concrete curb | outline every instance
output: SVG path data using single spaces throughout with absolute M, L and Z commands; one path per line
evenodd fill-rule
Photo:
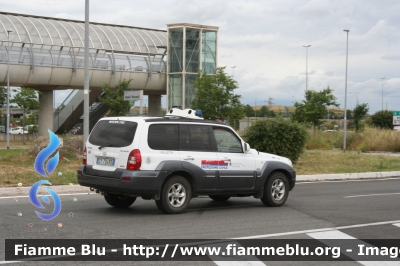
M 89 193 L 91 192 L 89 188 L 90 187 L 85 187 L 78 185 L 60 185 L 58 186 L 49 186 L 48 188 L 52 189 L 54 191 L 58 194 L 80 193 Z M 30 186 L 28 187 L 16 187 L 4 188 L 0 188 L 0 197 L 11 196 L 27 196 L 29 195 L 29 191 L 31 188 Z M 39 194 L 43 194 L 40 191 L 39 189 L 39 193 Z
M 334 174 L 309 175 L 299 175 L 295 178 L 297 182 L 320 181 L 324 181 L 343 180 L 350 180 L 371 179 L 387 178 L 396 177 L 400 177 L 400 171 L 392 171 L 388 172 L 374 172 L 356 173 Z
M 400 177 L 400 171 L 393 171 L 389 172 L 377 172 L 357 173 L 335 174 L 308 175 L 299 175 L 295 178 L 297 182 L 328 181 L 347 180 L 375 179 Z M 49 187 L 54 191 L 59 194 L 82 193 L 91 193 L 89 187 L 85 187 L 78 185 L 62 185 L 58 186 L 53 186 Z M 0 188 L 0 197 L 25 196 L 29 196 L 29 191 L 31 187 L 20 187 Z

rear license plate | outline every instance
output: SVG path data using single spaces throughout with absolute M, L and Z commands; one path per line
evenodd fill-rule
M 115 160 L 114 158 L 101 157 L 97 157 L 97 165 L 110 166 L 114 166 Z

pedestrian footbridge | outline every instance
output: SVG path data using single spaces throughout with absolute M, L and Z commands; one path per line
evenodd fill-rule
M 39 113 L 39 135 L 47 135 L 47 128 L 60 133 L 70 130 L 74 126 L 83 114 L 84 53 L 84 21 L 71 20 L 55 18 L 0 12 L 0 86 L 7 86 L 7 69 L 9 68 L 9 85 L 33 88 L 41 92 L 39 99 L 42 108 Z M 90 104 L 95 103 L 101 95 L 101 87 L 105 82 L 114 88 L 120 81 L 132 79 L 129 88 L 144 90 L 144 94 L 149 96 L 149 113 L 156 114 L 161 114 L 161 95 L 166 93 L 166 67 L 167 31 L 161 30 L 91 22 L 89 32 Z M 75 89 L 67 98 L 60 108 L 53 115 L 53 90 Z M 98 103 L 91 109 L 90 120 L 107 111 Z

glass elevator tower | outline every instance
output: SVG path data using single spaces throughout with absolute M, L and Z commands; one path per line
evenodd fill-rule
M 217 39 L 218 27 L 181 23 L 183 24 L 167 24 L 168 45 L 167 49 L 168 53 L 167 72 L 167 92 L 168 110 L 174 107 L 183 109 L 190 108 L 190 104 L 194 96 L 195 90 L 193 84 L 199 72 L 210 74 L 214 74 L 217 66 Z

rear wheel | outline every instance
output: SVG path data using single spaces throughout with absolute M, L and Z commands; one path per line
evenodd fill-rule
M 272 207 L 278 207 L 283 205 L 286 201 L 288 197 L 289 193 L 289 185 L 287 177 L 282 173 L 280 172 L 276 172 L 268 179 L 264 188 L 264 194 L 262 199 L 261 197 L 261 201 L 267 206 Z
M 104 197 L 107 203 L 112 206 L 116 208 L 127 208 L 132 205 L 135 202 L 136 198 L 137 197 L 130 197 L 121 195 L 111 194 L 105 194 Z
M 215 201 L 222 202 L 226 201 L 231 198 L 229 197 L 231 196 L 218 195 L 210 195 L 209 197 Z
M 189 183 L 186 179 L 181 176 L 172 176 L 164 185 L 161 192 L 160 200 L 156 200 L 156 204 L 159 209 L 160 210 L 165 213 L 171 214 L 175 214 L 182 213 L 188 206 L 190 202 L 191 196 L 191 188 Z

